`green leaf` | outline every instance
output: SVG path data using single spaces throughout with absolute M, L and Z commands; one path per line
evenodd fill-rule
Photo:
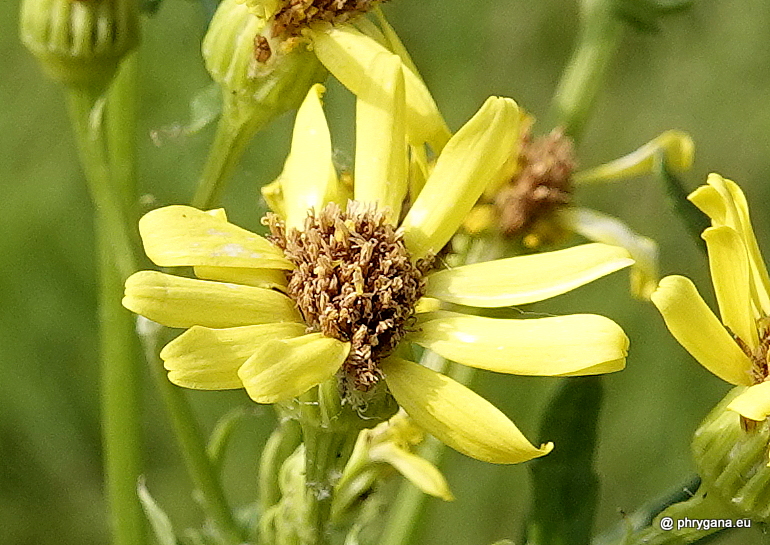
M 671 13 L 679 12 L 689 8 L 692 4 L 694 0 L 617 0 L 615 9 L 618 16 L 633 27 L 640 31 L 652 33 L 660 31 L 659 21 L 662 17 Z
M 533 491 L 532 508 L 526 528 L 527 545 L 589 545 L 598 497 L 599 479 L 593 468 L 598 419 L 602 400 L 602 385 L 600 377 L 564 378 L 546 409 L 541 425 L 539 438 L 555 442 L 554 450 L 546 457 L 533 461 L 530 466 L 533 478 Z
M 657 158 L 654 170 L 663 182 L 673 209 L 684 223 L 688 231 L 695 241 L 697 246 L 705 253 L 707 248 L 705 242 L 701 237 L 701 233 L 711 225 L 709 218 L 696 207 L 687 197 L 689 193 L 685 188 L 680 178 L 673 173 L 666 163 L 665 154 L 659 153 Z
M 153 498 L 146 486 L 144 478 L 140 477 L 137 487 L 137 493 L 143 509 L 148 520 L 159 545 L 177 545 L 177 540 L 170 519 Z

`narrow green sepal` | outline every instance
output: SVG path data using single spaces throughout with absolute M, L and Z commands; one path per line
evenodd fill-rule
M 600 377 L 563 378 L 544 413 L 539 436 L 554 442 L 554 450 L 547 456 L 533 461 L 530 466 L 533 480 L 533 495 L 531 512 L 526 528 L 526 542 L 530 545 L 589 545 L 598 497 L 599 479 L 593 468 L 598 420 L 603 394 L 603 387 Z
M 237 425 L 243 420 L 247 413 L 245 407 L 237 407 L 230 411 L 217 421 L 208 441 L 207 452 L 212 464 L 216 469 L 221 470 L 226 451 L 233 433 Z

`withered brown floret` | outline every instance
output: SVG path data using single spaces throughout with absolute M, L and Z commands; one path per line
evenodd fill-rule
M 500 229 L 505 236 L 517 236 L 531 227 L 533 223 L 545 215 L 571 202 L 571 175 L 576 166 L 572 140 L 556 128 L 547 136 L 533 140 L 526 134 L 522 147 L 520 172 L 497 195 L 495 203 L 500 215 Z
M 300 35 L 303 29 L 316 22 L 327 22 L 333 24 L 337 24 L 345 22 L 356 16 L 366 13 L 383 0 L 288 0 L 285 5 L 274 16 L 273 36 L 284 38 Z
M 349 202 L 344 213 L 337 204 L 330 203 L 319 213 L 309 212 L 302 231 L 286 228 L 284 222 L 274 214 L 268 214 L 264 221 L 269 226 L 272 241 L 283 250 L 286 256 L 295 266 L 289 277 L 288 291 L 296 303 L 311 331 L 319 331 L 327 336 L 351 343 L 350 353 L 340 372 L 343 390 L 365 392 L 377 383 L 382 375 L 377 363 L 392 352 L 405 333 L 414 312 L 414 305 L 424 292 L 423 276 L 433 260 L 423 260 L 413 263 L 399 233 L 387 222 L 385 213 L 356 202 Z

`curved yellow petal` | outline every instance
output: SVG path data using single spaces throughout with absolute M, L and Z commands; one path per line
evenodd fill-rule
M 648 300 L 652 293 L 656 289 L 659 280 L 658 269 L 658 246 L 652 239 L 640 235 L 631 230 L 626 224 L 617 218 L 590 209 L 574 207 L 568 210 L 563 211 L 574 231 L 589 240 L 622 247 L 626 249 L 634 261 L 631 270 L 631 290 L 633 295 L 638 298 Z
M 724 179 L 725 185 L 735 205 L 740 222 L 744 241 L 748 252 L 752 275 L 752 292 L 757 302 L 759 314 L 763 316 L 770 315 L 770 277 L 765 263 L 762 257 L 751 222 L 748 206 L 745 195 L 737 184 L 731 180 Z
M 241 267 L 292 269 L 293 265 L 284 256 L 281 250 L 262 237 L 227 222 L 223 214 L 212 214 L 188 206 L 174 205 L 154 210 L 144 215 L 139 222 L 139 228 L 146 254 L 156 265 L 164 267 L 186 266 Z
M 730 402 L 727 408 L 736 412 L 749 419 L 757 421 L 764 421 L 770 414 L 770 382 L 762 382 L 762 383 L 751 386 L 740 394 Z
M 751 385 L 751 360 L 742 350 L 702 299 L 693 283 L 688 278 L 681 276 L 669 276 L 662 279 L 657 290 L 651 296 L 652 301 L 661 313 L 669 330 L 677 341 L 700 363 L 710 371 L 727 382 L 737 385 Z
M 359 202 L 376 204 L 379 209 L 389 208 L 392 224 L 398 221 L 402 204 L 407 192 L 407 146 L 405 128 L 404 80 L 401 61 L 396 55 L 381 53 L 376 55 L 366 77 L 366 83 L 357 98 L 356 113 L 356 140 L 354 190 L 354 199 Z
M 310 90 L 298 111 L 294 127 L 290 152 L 279 179 L 283 197 L 283 203 L 287 228 L 302 229 L 309 210 L 320 212 L 329 201 L 344 205 L 343 196 L 333 162 L 331 137 L 321 101 L 321 97 L 325 89 L 322 84 L 315 84 Z
M 293 301 L 288 297 L 276 291 L 262 288 L 179 277 L 154 271 L 139 271 L 127 279 L 123 304 L 127 309 L 168 327 L 187 328 L 196 325 L 213 328 L 224 328 L 267 323 L 302 321 Z
M 442 499 L 446 501 L 453 501 L 454 497 L 449 488 L 447 481 L 437 467 L 425 459 L 404 449 L 398 447 L 391 442 L 385 442 L 372 447 L 370 454 L 371 460 L 387 463 L 393 467 L 420 490 L 425 493 Z
M 708 185 L 702 186 L 693 191 L 687 198 L 711 218 L 713 226 L 717 227 L 726 225 L 736 230 L 742 237 L 748 253 L 751 276 L 751 284 L 752 296 L 755 302 L 757 317 L 770 314 L 770 279 L 752 228 L 747 201 L 741 189 L 735 182 L 723 178 L 717 174 L 710 174 L 708 178 Z
M 654 168 L 657 154 L 663 154 L 667 166 L 676 171 L 688 170 L 693 163 L 694 144 L 690 136 L 683 132 L 670 129 L 628 155 L 592 169 L 577 173 L 572 177 L 575 184 L 610 181 L 643 175 L 651 172 Z
M 196 266 L 193 271 L 197 277 L 206 280 L 211 280 L 229 283 L 241 284 L 269 289 L 278 289 L 282 291 L 286 290 L 288 284 L 285 271 L 278 269 L 265 269 L 234 267 L 218 267 Z
M 499 319 L 466 315 L 450 312 L 436 312 L 421 315 L 416 332 L 409 335 L 409 339 L 453 361 L 474 367 L 509 374 L 545 376 L 560 376 L 605 373 L 623 369 L 629 341 L 620 326 L 606 317 L 595 315 L 574 315 L 533 319 Z
M 391 356 L 380 364 L 390 390 L 399 404 L 419 426 L 459 452 L 482 461 L 504 464 L 520 463 L 546 454 L 554 448 L 550 442 L 538 448 L 534 447 L 505 415 L 490 403 L 467 388 L 448 377 L 415 363 Z
M 487 186 L 494 182 L 500 177 L 507 162 L 518 155 L 519 125 L 520 116 L 518 107 L 512 99 L 491 96 L 473 117 L 451 138 L 441 153 L 434 168 L 419 195 L 404 219 L 402 226 L 406 246 L 415 257 L 422 257 L 430 253 L 436 254 L 450 239 Z
M 305 331 L 305 325 L 297 323 L 276 323 L 221 329 L 214 329 L 197 326 L 190 328 L 164 347 L 160 354 L 165 367 L 169 371 L 168 378 L 172 383 L 188 388 L 212 390 L 242 388 L 243 384 L 237 374 L 238 368 L 264 344 L 271 340 L 302 336 Z
M 257 403 L 272 403 L 297 397 L 314 386 L 333 377 L 347 357 L 350 349 L 350 344 L 325 336 L 319 332 L 291 339 L 269 341 L 256 353 L 245 362 L 238 371 L 238 375 L 251 398 Z
M 406 67 L 414 73 L 419 78 L 421 82 L 423 81 L 416 66 L 413 62 L 410 55 L 393 28 L 386 19 L 380 8 L 376 7 L 373 11 L 376 18 L 381 28 L 381 33 L 382 37 L 386 43 L 385 46 L 391 51 L 400 57 Z M 435 149 L 436 154 L 441 150 Z
M 360 95 L 365 88 L 378 83 L 366 80 L 370 76 L 367 71 L 379 53 L 389 53 L 387 49 L 372 38 L 367 36 L 348 25 L 342 25 L 333 28 L 309 32 L 315 53 L 327 69 L 346 87 L 356 95 Z M 407 130 L 409 142 L 415 146 L 427 142 L 436 151 L 440 151 L 449 138 L 451 134 L 432 97 L 422 81 L 408 66 L 404 64 L 405 93 L 407 117 Z
M 722 321 L 731 331 L 749 345 L 752 350 L 758 346 L 758 336 L 751 305 L 750 272 L 748 255 L 742 238 L 738 232 L 727 226 L 707 228 L 702 235 L 707 245 L 710 270 Z
M 509 258 L 463 266 L 434 273 L 427 277 L 425 295 L 452 303 L 485 308 L 492 308 L 531 303 L 562 294 L 634 263 L 626 250 L 620 247 L 596 243 L 592 243 L 556 251 Z

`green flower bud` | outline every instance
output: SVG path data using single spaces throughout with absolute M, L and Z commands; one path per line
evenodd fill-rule
M 232 0 L 224 0 L 217 10 L 204 39 L 202 49 L 206 66 L 213 79 L 225 88 L 225 104 L 235 99 L 240 107 L 253 107 L 268 111 L 275 117 L 300 105 L 312 85 L 325 79 L 326 71 L 313 53 L 303 44 L 294 41 L 277 41 L 272 36 L 271 27 L 266 20 L 253 14 L 247 7 Z
M 192 204 L 199 208 L 210 208 L 215 206 L 226 182 L 232 173 L 254 134 L 272 120 L 285 112 L 299 107 L 312 85 L 326 78 L 326 71 L 313 53 L 295 39 L 278 43 L 272 37 L 271 26 L 265 18 L 256 15 L 235 0 L 223 0 L 216 11 L 203 42 L 202 51 L 206 66 L 213 79 L 223 88 L 223 111 L 212 146 Z
M 703 482 L 702 486 L 708 494 L 718 496 L 740 514 L 757 521 L 770 521 L 770 467 L 768 467 L 768 443 L 770 439 L 770 422 L 743 421 L 739 414 L 726 408 L 730 401 L 745 388 L 740 387 L 735 389 L 719 403 L 705 419 L 695 434 L 692 445 L 694 457 Z
M 139 43 L 139 21 L 138 10 L 135 0 L 23 0 L 21 5 L 20 24 L 20 33 L 23 43 L 40 61 L 47 74 L 54 79 L 69 86 L 88 87 L 103 87 L 112 79 L 122 58 Z

